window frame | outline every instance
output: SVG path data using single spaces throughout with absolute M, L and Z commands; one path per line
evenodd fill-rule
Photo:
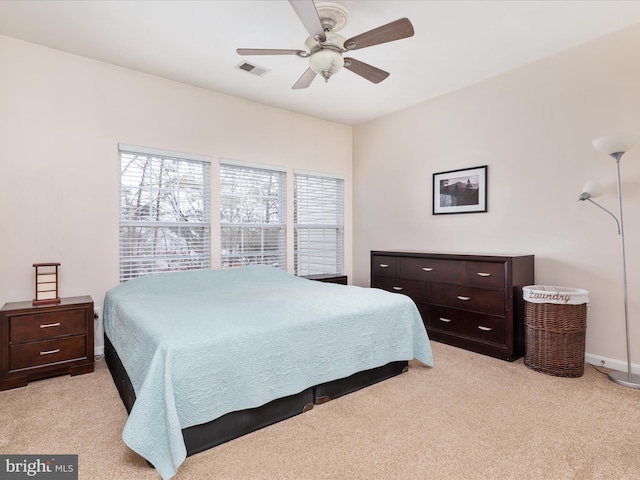
M 269 265 L 287 271 L 287 169 L 283 167 L 221 158 L 220 163 L 220 268 L 228 268 L 255 264 Z M 237 204 L 241 211 L 240 216 L 252 215 L 254 221 L 226 221 L 225 217 L 232 215 L 231 211 L 227 212 L 233 198 L 238 200 Z M 237 186 L 245 189 L 245 193 L 228 191 L 225 183 L 232 175 L 236 176 Z M 277 192 L 269 193 L 254 190 L 266 187 L 258 182 L 276 180 Z M 258 205 L 267 208 L 262 222 L 257 220 L 255 209 Z M 241 238 L 240 243 L 231 241 L 229 230 L 235 230 Z M 275 212 L 269 212 L 270 207 L 265 206 L 270 202 L 275 202 Z M 254 240 L 245 244 L 245 239 L 250 237 Z M 275 214 L 276 222 L 272 221 Z
M 173 271 L 211 268 L 211 158 L 206 156 L 124 144 L 118 144 L 118 153 L 120 170 L 119 179 L 119 277 L 121 283 L 136 277 Z M 127 189 L 139 198 L 144 195 L 148 202 L 148 207 L 141 218 L 133 219 L 143 209 L 129 210 L 123 200 Z M 130 160 L 129 166 L 138 159 L 148 162 L 139 176 L 126 177 L 123 163 L 126 159 Z M 157 167 L 159 163 L 162 172 L 172 174 L 167 184 L 162 184 L 166 177 L 160 176 L 160 182 L 149 181 L 153 174 L 146 171 L 147 167 Z M 144 218 L 144 214 L 155 215 L 156 219 Z M 171 203 L 171 208 L 162 211 L 160 204 L 165 207 Z M 157 218 L 161 216 L 176 217 L 170 220 Z M 131 234 L 132 228 L 137 232 L 138 240 Z M 127 186 L 127 177 L 132 180 L 131 186 Z M 140 181 L 136 186 L 133 182 L 134 178 Z M 170 253 L 171 247 L 179 250 Z M 152 203 L 157 203 L 154 211 Z M 152 239 L 147 235 L 152 231 Z
M 294 169 L 294 273 L 301 276 L 323 274 L 343 275 L 345 250 L 344 235 L 344 177 L 340 175 Z M 307 183 L 306 199 L 301 197 L 302 184 L 298 181 Z M 335 184 L 327 189 L 326 182 Z M 319 185 L 310 185 L 310 182 L 319 183 Z M 327 197 L 328 191 L 332 195 Z

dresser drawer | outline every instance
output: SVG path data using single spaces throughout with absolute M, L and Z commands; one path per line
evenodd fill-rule
M 462 283 L 463 275 L 463 266 L 462 262 L 450 260 L 423 258 L 411 258 L 399 257 L 399 276 L 418 280 L 458 284 Z
M 489 288 L 504 288 L 506 279 L 505 264 L 505 263 L 466 261 L 466 285 Z
M 447 332 L 463 335 L 478 341 L 494 343 L 504 345 L 506 342 L 506 321 L 505 317 L 492 316 L 458 309 L 437 306 L 431 305 L 430 310 L 428 325 L 433 328 Z
M 505 315 L 505 295 L 503 291 L 493 291 L 467 287 L 447 285 L 435 283 L 429 284 L 429 302 L 431 303 L 496 315 Z
M 372 287 L 379 288 L 393 292 L 405 294 L 414 300 L 414 302 L 426 302 L 427 297 L 426 293 L 426 284 L 418 281 L 382 276 L 375 276 Z
M 464 330 L 464 311 L 460 311 L 453 309 L 432 305 L 428 308 L 429 312 L 426 325 L 433 328 L 451 333 L 459 334 L 463 334 Z
M 505 317 L 497 317 L 469 312 L 467 318 L 465 333 L 470 336 L 479 341 L 495 343 L 503 345 L 506 344 L 506 321 Z
M 74 309 L 76 310 L 63 311 L 52 313 L 37 314 L 14 316 L 9 319 L 10 324 L 9 329 L 11 342 L 20 342 L 37 340 L 65 335 L 84 333 L 86 329 L 85 310 Z
M 11 345 L 10 354 L 10 370 L 15 370 L 42 365 L 79 359 L 86 357 L 86 335 L 78 335 L 72 337 L 15 345 Z
M 385 256 L 373 255 L 372 258 L 371 274 L 374 275 L 397 276 L 397 257 Z

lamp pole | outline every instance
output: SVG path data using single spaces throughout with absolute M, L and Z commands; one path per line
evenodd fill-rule
M 599 196 L 594 190 L 598 190 L 596 182 L 588 182 L 585 186 L 583 193 L 579 197 L 580 201 L 587 200 L 611 215 L 616 221 L 619 235 L 621 239 L 624 309 L 626 338 L 627 372 L 613 371 L 608 376 L 610 380 L 623 386 L 640 389 L 640 375 L 632 373 L 630 338 L 630 330 L 628 306 L 627 278 L 622 199 L 620 165 L 620 161 L 624 153 L 640 141 L 640 135 L 634 133 L 615 136 L 603 137 L 594 140 L 593 145 L 597 150 L 610 156 L 616 161 L 616 169 L 618 204 L 618 216 L 593 200 L 591 196 Z
M 630 340 L 630 330 L 628 310 L 628 295 L 627 284 L 626 263 L 625 244 L 621 186 L 620 161 L 624 152 L 616 152 L 611 154 L 611 157 L 615 159 L 616 163 L 617 184 L 619 215 L 619 232 L 621 240 L 624 301 L 624 308 L 626 337 L 627 371 L 626 375 L 622 372 L 617 371 L 609 373 L 609 378 L 616 383 L 633 388 L 640 388 L 640 375 L 633 374 L 632 370 Z

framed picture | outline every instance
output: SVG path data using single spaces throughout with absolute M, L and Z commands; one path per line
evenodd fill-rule
M 450 171 L 433 174 L 433 215 L 446 214 L 487 212 L 487 165 L 470 168 Z

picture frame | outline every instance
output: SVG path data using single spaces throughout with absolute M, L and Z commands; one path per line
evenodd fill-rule
M 468 213 L 480 213 L 487 212 L 487 173 L 488 167 L 485 165 L 476 167 L 433 173 L 433 207 L 432 211 L 433 215 Z

